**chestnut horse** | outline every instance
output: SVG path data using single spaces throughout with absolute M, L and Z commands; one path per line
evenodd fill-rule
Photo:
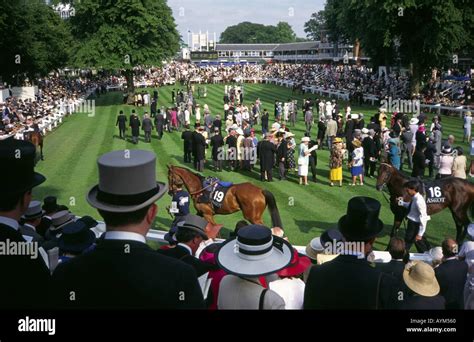
M 43 160 L 44 160 L 43 153 L 43 137 L 40 132 L 32 131 L 34 132 L 28 132 L 26 135 L 25 139 L 29 141 L 35 145 L 35 147 L 40 149 L 40 159 Z
M 228 190 L 223 201 L 222 207 L 215 209 L 211 203 L 198 203 L 197 199 L 201 193 L 203 189 L 202 185 L 204 177 L 185 168 L 171 165 L 168 165 L 168 172 L 169 192 L 170 196 L 176 188 L 174 180 L 180 178 L 190 194 L 193 200 L 193 204 L 199 215 L 203 216 L 208 222 L 215 226 L 217 225 L 214 219 L 215 214 L 225 215 L 234 213 L 241 210 L 245 219 L 254 224 L 263 224 L 262 215 L 268 204 L 272 222 L 272 227 L 283 227 L 274 196 L 271 192 L 262 189 L 248 182 L 236 184 L 232 185 Z
M 470 222 L 468 215 L 470 208 L 472 216 L 474 213 L 474 185 L 467 181 L 459 178 L 450 177 L 437 180 L 437 185 L 439 185 L 441 192 L 444 198 L 444 202 L 434 203 L 427 203 L 427 212 L 429 216 L 438 213 L 444 209 L 449 207 L 457 229 L 456 239 L 459 244 L 464 240 L 467 232 L 467 227 Z M 398 205 L 397 197 L 403 197 L 406 202 L 408 198 L 403 184 L 410 179 L 391 165 L 386 163 L 380 164 L 376 186 L 377 190 L 382 191 L 385 184 L 390 194 L 390 208 L 394 215 L 394 224 L 390 235 L 391 237 L 397 232 L 403 220 L 408 213 L 407 209 Z

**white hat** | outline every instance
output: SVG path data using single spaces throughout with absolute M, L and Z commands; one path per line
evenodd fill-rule
M 357 114 L 351 114 L 351 119 L 358 119 L 359 117 L 359 115 Z
M 234 275 L 248 277 L 253 277 L 271 274 L 276 272 L 288 266 L 292 260 L 293 254 L 293 248 L 288 242 L 276 236 L 272 236 L 271 229 L 261 225 L 250 225 L 240 229 L 235 237 L 224 242 L 217 253 L 216 258 L 217 264 L 226 272 Z
M 285 139 L 290 138 L 295 136 L 294 134 L 290 132 L 286 132 L 284 136 Z
M 308 137 L 302 137 L 301 140 L 301 142 L 310 142 L 310 138 Z
M 415 125 L 419 123 L 419 119 L 417 118 L 413 118 L 411 119 L 410 120 L 410 125 Z
M 236 133 L 240 135 L 244 135 L 244 133 L 242 129 L 240 128 L 239 127 L 236 131 Z
M 474 223 L 471 223 L 468 225 L 467 232 L 472 239 L 474 239 Z
M 431 248 L 428 252 L 433 261 L 441 261 L 443 257 L 443 253 L 442 248 L 438 246 L 438 247 Z
M 365 128 L 362 128 L 361 132 L 364 134 L 368 134 L 369 132 L 369 130 L 368 129 L 364 127 Z

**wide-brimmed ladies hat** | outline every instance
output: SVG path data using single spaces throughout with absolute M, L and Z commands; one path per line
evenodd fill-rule
M 168 186 L 164 183 L 156 181 L 156 156 L 153 152 L 142 150 L 120 150 L 104 154 L 98 159 L 99 179 L 99 184 L 95 185 L 89 192 L 86 199 L 91 206 L 98 209 L 110 212 L 133 212 L 153 204 L 167 192 Z
M 440 291 L 440 287 L 435 275 L 433 268 L 425 262 L 419 261 L 407 265 L 403 273 L 403 278 L 406 285 L 413 291 L 421 296 L 430 297 L 436 296 Z
M 452 148 L 449 146 L 443 146 L 441 152 L 441 154 L 443 154 L 447 155 L 452 154 Z
M 409 124 L 411 125 L 415 125 L 419 123 L 419 119 L 417 118 L 411 118 Z
M 361 140 L 355 139 L 352 141 L 352 145 L 357 148 L 361 147 L 362 145 L 363 144 L 359 141 Z
M 290 132 L 286 132 L 284 136 L 285 140 L 286 139 L 296 136 L 294 134 Z
M 253 277 L 271 274 L 276 272 L 288 266 L 292 260 L 293 254 L 293 248 L 288 242 L 279 237 L 273 236 L 270 229 L 261 225 L 250 225 L 240 229 L 236 236 L 224 242 L 218 252 L 217 257 L 217 264 L 226 272 L 234 275 L 248 277 Z
M 336 137 L 333 142 L 334 143 L 343 143 L 343 142 L 342 138 L 338 137 Z
M 295 248 L 293 251 L 293 257 L 289 265 L 281 270 L 277 272 L 277 275 L 281 277 L 294 277 L 298 276 L 302 274 L 312 265 L 311 260 L 309 257 L 299 254 Z
M 473 114 L 469 111 L 468 110 L 465 114 L 465 116 L 469 116 L 469 117 Z

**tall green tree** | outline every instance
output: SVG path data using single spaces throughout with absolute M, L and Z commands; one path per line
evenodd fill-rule
M 1 64 L 0 74 L 6 83 L 21 85 L 26 77 L 33 81 L 37 76 L 44 76 L 55 69 L 65 66 L 68 61 L 71 43 L 71 35 L 66 25 L 54 11 L 42 1 L 0 0 L 0 46 L 0 66 Z
M 373 66 L 384 65 L 392 65 L 398 59 L 405 65 L 410 66 L 412 73 L 412 90 L 417 93 L 421 81 L 430 76 L 432 67 L 440 67 L 450 63 L 458 52 L 468 49 L 473 46 L 474 22 L 474 13 L 471 0 L 426 0 L 422 1 L 406 0 L 328 0 L 325 8 L 326 22 L 332 40 L 337 41 L 342 38 L 353 42 L 359 40 L 364 51 L 372 60 Z
M 84 67 L 93 67 L 105 70 L 121 70 L 126 77 L 129 99 L 134 94 L 133 76 L 135 66 L 160 66 L 164 60 L 174 56 L 179 49 L 179 37 L 172 13 L 165 0 L 110 0 L 106 1 L 88 0 L 82 0 L 74 3 L 75 9 L 75 16 L 71 17 L 70 21 L 72 32 L 77 42 L 72 62 L 75 66 Z
M 323 36 L 326 32 L 326 20 L 324 10 L 322 10 L 312 14 L 310 19 L 304 24 L 304 31 L 309 39 L 314 40 L 323 40 Z
M 285 22 L 279 22 L 276 26 L 270 25 L 266 25 L 248 22 L 243 22 L 236 25 L 227 27 L 221 34 L 220 39 L 220 43 L 235 44 L 267 43 L 288 43 L 296 41 L 296 35 L 290 25 Z

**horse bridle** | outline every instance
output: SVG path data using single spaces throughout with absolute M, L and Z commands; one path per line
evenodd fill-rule
M 387 171 L 383 179 L 383 181 L 381 185 L 382 190 L 383 189 L 388 181 L 392 175 L 392 173 L 391 171 Z M 385 163 L 381 163 L 381 165 L 387 165 L 390 169 L 394 167 L 393 166 L 389 164 Z

